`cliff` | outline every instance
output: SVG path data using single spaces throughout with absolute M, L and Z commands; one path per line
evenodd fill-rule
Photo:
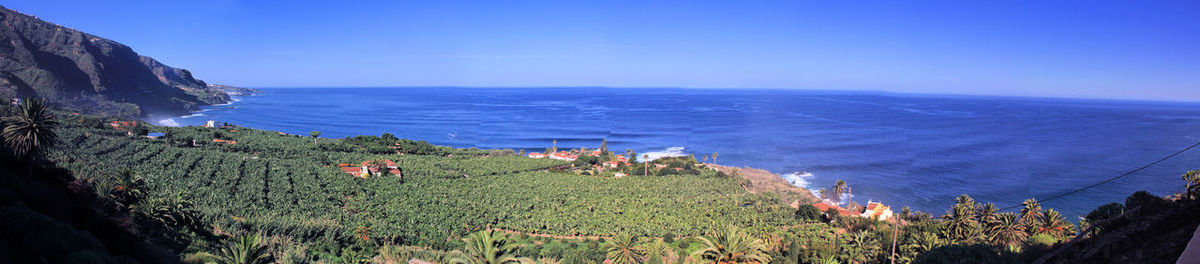
M 0 97 L 8 98 L 23 97 L 43 97 L 62 107 L 81 112 L 125 116 L 143 116 L 155 114 L 179 114 L 194 110 L 201 105 L 224 103 L 229 100 L 228 96 L 218 90 L 208 88 L 205 82 L 195 79 L 189 71 L 168 66 L 148 57 L 141 56 L 129 47 L 117 42 L 41 20 L 0 6 L 0 79 Z

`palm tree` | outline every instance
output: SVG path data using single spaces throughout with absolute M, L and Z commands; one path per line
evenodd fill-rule
M 720 155 L 716 152 L 713 152 L 712 156 L 713 158 L 713 164 L 717 164 L 717 157 Z
M 864 263 L 868 261 L 868 257 L 877 255 L 880 249 L 878 241 L 874 237 L 869 235 L 867 231 L 851 232 L 848 237 L 848 243 L 843 251 L 849 254 L 845 257 L 855 263 Z
M 650 163 L 648 154 L 644 154 L 643 157 L 643 161 L 642 161 L 644 165 L 645 171 L 644 175 L 648 175 L 648 166 Z
M 322 133 L 319 131 L 312 131 L 309 133 L 312 138 L 313 138 L 315 144 L 317 143 L 317 139 Z
M 54 131 L 59 123 L 46 104 L 45 99 L 35 98 L 26 98 L 18 107 L 16 115 L 5 118 L 4 122 L 8 124 L 3 128 L 2 135 L 8 146 L 18 158 L 22 158 L 26 160 L 29 166 L 27 173 L 27 178 L 32 178 L 32 168 L 35 160 L 44 149 L 52 147 L 57 141 L 57 135 Z
M 649 243 L 643 245 L 644 250 L 643 251 L 646 257 L 646 263 L 658 264 L 665 263 L 675 263 L 678 257 L 674 247 L 662 240 L 658 240 L 656 239 Z
M 618 234 L 605 246 L 607 254 L 605 255 L 611 264 L 635 264 L 640 262 L 644 257 L 642 250 L 636 246 L 633 237 L 627 234 Z
M 975 216 L 976 212 L 973 206 L 973 201 L 968 201 L 972 203 L 961 202 L 953 206 L 943 218 L 947 220 L 946 227 L 947 237 L 953 239 L 960 241 L 967 241 L 973 239 L 979 231 L 979 226 Z
M 840 203 L 841 197 L 841 195 L 846 193 L 847 192 L 849 187 L 848 187 L 847 183 L 843 180 L 839 179 L 835 184 L 832 189 L 833 195 L 834 196 L 833 200 Z
M 472 233 L 462 240 L 465 244 L 464 251 L 450 261 L 450 263 L 463 264 L 490 264 L 513 263 L 526 263 L 531 261 L 530 259 L 517 257 L 517 244 L 508 244 L 506 239 L 502 236 L 496 236 L 495 232 L 491 230 Z
M 1028 233 L 1025 232 L 1026 227 L 1020 223 L 1015 214 L 1008 212 L 997 214 L 994 225 L 989 230 L 989 234 L 988 240 L 997 245 L 1004 246 L 1011 251 L 1018 249 L 1018 245 L 1028 237 Z
M 931 232 L 921 232 L 913 237 L 913 242 L 911 246 L 914 250 L 920 253 L 926 252 L 935 248 L 945 245 L 944 241 L 936 234 Z
M 769 263 L 771 258 L 767 251 L 767 247 L 761 239 L 755 238 L 747 234 L 742 232 L 736 226 L 731 226 L 726 229 L 724 233 L 717 233 L 712 239 L 702 236 L 695 237 L 701 241 L 704 247 L 692 253 L 692 257 L 705 263 Z
M 152 218 L 162 225 L 168 227 L 183 227 L 191 229 L 199 234 L 204 230 L 198 230 L 198 225 L 199 217 L 193 205 L 183 193 L 175 193 L 174 195 L 164 198 L 150 200 L 145 207 L 146 212 L 143 213 Z
M 599 149 L 601 156 L 607 156 L 609 153 L 607 140 L 606 139 L 602 139 L 602 142 Z
M 1194 170 L 1186 172 L 1181 178 L 1186 182 L 1185 196 L 1189 199 L 1195 199 L 1198 194 L 1200 194 L 1200 170 Z
M 1037 222 L 1042 214 L 1042 209 L 1039 203 L 1035 199 L 1031 198 L 1026 200 L 1022 203 L 1023 207 L 1020 212 L 1020 219 L 1021 223 L 1027 226 L 1032 227 L 1037 225 Z
M 204 252 L 195 253 L 187 257 L 183 262 L 192 263 L 207 263 L 230 264 L 263 264 L 274 263 L 274 259 L 270 252 L 270 248 L 260 239 L 260 235 L 256 234 L 242 234 L 226 239 L 225 244 L 220 248 L 216 254 Z
M 983 206 L 978 208 L 978 212 L 977 215 L 979 222 L 990 225 L 996 222 L 998 215 L 998 208 L 992 203 L 987 203 Z
M 1063 216 L 1057 211 L 1053 209 L 1048 209 L 1038 218 L 1039 225 L 1037 233 L 1045 233 L 1057 237 L 1062 236 L 1069 233 L 1073 227 L 1072 223 L 1067 222 Z
M 127 209 L 140 202 L 145 197 L 144 182 L 141 176 L 128 169 L 122 169 L 112 176 L 112 181 L 113 185 L 111 190 L 109 190 L 109 197 L 116 201 Z

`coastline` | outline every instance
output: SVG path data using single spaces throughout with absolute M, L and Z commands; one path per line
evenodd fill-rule
M 720 165 L 708 163 L 703 163 L 704 167 L 712 168 L 731 175 L 736 175 L 749 181 L 744 187 L 752 193 L 774 192 L 779 193 L 786 203 L 793 208 L 797 208 L 802 204 L 809 204 L 820 201 L 810 190 L 793 185 L 780 175 L 762 169 L 747 167 L 737 167 Z

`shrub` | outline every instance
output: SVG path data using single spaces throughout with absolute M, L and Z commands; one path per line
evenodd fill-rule
M 822 213 L 819 209 L 812 205 L 804 204 L 799 207 L 795 212 L 794 215 L 797 220 L 803 222 L 816 222 L 822 220 Z

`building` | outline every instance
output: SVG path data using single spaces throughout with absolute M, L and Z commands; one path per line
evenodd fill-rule
M 207 120 L 205 124 L 201 126 L 207 128 L 211 128 L 216 127 L 215 124 L 215 120 Z
M 529 153 L 528 156 L 530 158 L 535 158 L 539 159 L 548 157 L 545 154 L 537 152 L 531 152 L 533 153 Z
M 869 201 L 864 212 L 860 215 L 861 217 L 872 218 L 882 221 L 892 217 L 893 213 L 890 208 L 882 204 L 877 202 Z
M 838 214 L 842 216 L 854 216 L 855 214 L 841 207 L 836 205 L 832 205 L 825 202 L 817 202 L 812 205 L 822 212 L 826 212 L 831 208 L 837 211 Z
M 113 121 L 109 123 L 111 124 L 110 125 L 113 129 L 122 130 L 138 126 L 138 122 L 136 121 Z
M 626 176 L 626 174 L 624 173 L 618 172 L 614 174 L 615 179 L 616 178 L 620 178 Z
M 569 161 L 573 161 L 577 159 L 578 157 L 577 155 L 568 153 L 569 152 L 556 152 L 549 155 L 549 158 L 552 159 Z
M 231 145 L 236 145 L 238 141 L 234 140 L 228 140 L 216 139 L 211 140 L 214 142 L 230 144 Z
M 613 168 L 617 168 L 620 164 L 620 162 L 616 161 L 607 161 L 602 163 L 604 167 Z
M 399 169 L 395 162 L 385 159 L 383 167 L 379 167 L 372 161 L 363 161 L 360 166 L 355 167 L 348 164 L 339 164 L 339 168 L 343 171 L 354 176 L 365 178 L 370 175 L 378 175 L 381 170 L 385 170 L 390 174 L 401 177 L 403 174 L 401 169 Z

